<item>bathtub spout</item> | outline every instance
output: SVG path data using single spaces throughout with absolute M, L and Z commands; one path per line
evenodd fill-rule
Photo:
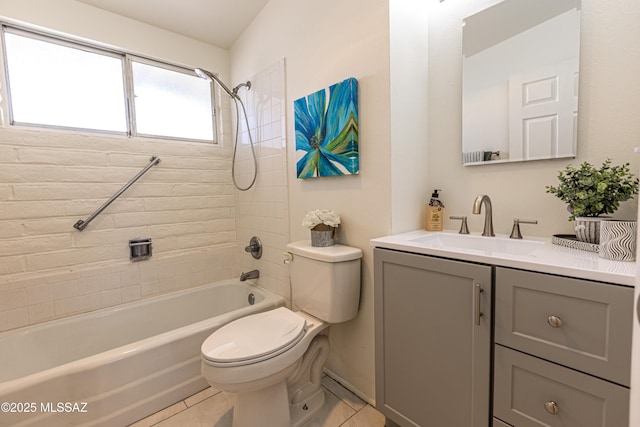
M 240 280 L 241 281 L 245 281 L 248 279 L 255 279 L 259 278 L 260 275 L 259 270 L 254 270 L 244 273 L 245 272 L 241 273 Z

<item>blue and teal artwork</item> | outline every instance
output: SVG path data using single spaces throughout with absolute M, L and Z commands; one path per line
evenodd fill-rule
M 354 78 L 350 78 L 294 101 L 297 165 L 297 178 L 306 178 L 357 174 L 359 170 L 357 80 Z

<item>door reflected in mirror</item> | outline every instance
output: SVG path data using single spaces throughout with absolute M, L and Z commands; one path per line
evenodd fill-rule
M 462 164 L 475 165 L 556 158 L 576 157 L 577 135 L 580 28 L 581 0 L 506 0 L 463 19 L 463 93 Z

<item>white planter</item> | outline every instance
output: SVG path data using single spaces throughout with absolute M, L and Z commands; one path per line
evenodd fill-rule
M 637 222 L 632 220 L 607 220 L 601 222 L 600 235 L 600 243 L 599 254 L 601 258 L 619 261 L 634 261 L 636 250 L 636 238 Z
M 596 244 L 600 244 L 600 226 L 601 222 L 611 218 L 607 217 L 577 217 L 574 221 L 574 228 L 577 239 L 581 241 Z

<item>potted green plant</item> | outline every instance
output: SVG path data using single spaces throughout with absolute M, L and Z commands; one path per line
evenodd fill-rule
M 611 159 L 606 159 L 598 169 L 586 161 L 577 168 L 569 164 L 557 175 L 560 182 L 558 186 L 547 186 L 545 190 L 568 204 L 567 210 L 570 212 L 569 221 L 575 221 L 576 237 L 580 240 L 592 243 L 599 243 L 599 222 L 601 215 L 612 214 L 619 208 L 621 202 L 628 200 L 638 193 L 639 180 L 631 172 L 628 163 L 618 166 L 611 166 Z

